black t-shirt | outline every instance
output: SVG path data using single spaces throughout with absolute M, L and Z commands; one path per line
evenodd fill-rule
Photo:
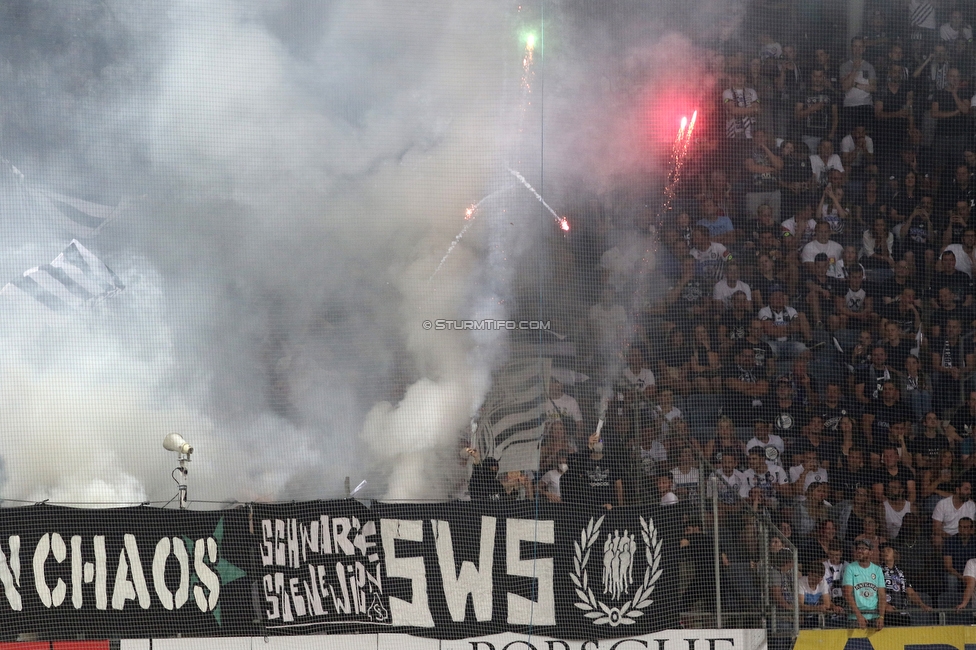
M 904 340 L 900 340 L 897 345 L 893 345 L 886 340 L 881 344 L 887 354 L 887 362 L 888 366 L 899 371 L 904 371 L 905 367 L 905 360 L 910 356 L 910 352 L 912 345 L 911 341 Z
M 976 209 L 976 183 L 970 180 L 967 187 L 963 188 L 953 179 L 951 182 L 940 195 L 940 212 L 946 213 L 955 208 L 955 204 L 959 201 L 967 201 L 972 209 Z
M 898 298 L 886 305 L 882 304 L 878 310 L 878 313 L 889 322 L 896 324 L 900 332 L 904 334 L 915 334 L 917 331 L 915 317 L 915 313 L 910 310 L 902 310 L 900 307 L 900 298 Z M 911 341 L 903 341 L 903 343 L 911 343 Z M 895 364 L 888 364 L 893 366 Z
M 755 398 L 733 390 L 726 390 L 724 414 L 729 415 L 737 425 L 744 425 L 750 423 L 755 414 L 764 413 L 763 399 Z M 755 368 L 745 369 L 734 363 L 724 369 L 723 374 L 724 378 L 730 378 L 749 383 L 755 383 L 759 382 Z
M 831 296 L 827 300 L 831 301 L 830 307 L 832 311 L 833 306 L 832 302 L 833 298 L 844 293 L 844 283 L 838 279 L 826 276 L 822 279 L 812 274 L 807 277 L 807 281 L 813 284 L 818 288 L 827 290 Z
M 819 412 L 824 424 L 824 430 L 832 435 L 839 436 L 840 434 L 838 427 L 841 419 L 844 416 L 853 417 L 849 404 L 845 400 L 841 399 L 836 406 L 832 407 L 825 404 L 820 405 Z
M 597 507 L 616 503 L 615 490 L 615 482 L 622 477 L 619 466 L 607 454 L 598 460 L 592 460 L 590 451 L 574 454 L 567 474 L 560 480 L 561 494 L 563 482 L 568 476 L 571 489 L 568 496 L 571 502 Z
M 889 474 L 886 468 L 882 467 L 874 472 L 873 481 L 874 484 L 881 483 L 887 489 L 888 482 L 897 480 L 901 482 L 903 486 L 907 486 L 907 482 L 916 480 L 915 472 L 910 468 L 900 462 L 897 466 L 897 473 L 894 475 Z
M 750 284 L 750 286 L 753 292 L 760 291 L 762 299 L 767 305 L 772 294 L 773 287 L 778 285 L 782 287 L 785 284 L 776 278 L 770 279 L 758 274 L 757 275 Z
M 934 274 L 928 292 L 928 296 L 932 298 L 937 298 L 940 289 L 944 287 L 948 287 L 956 297 L 958 302 L 962 303 L 967 295 L 973 293 L 973 285 L 971 279 L 965 274 L 959 271 L 957 271 L 951 274 L 939 273 Z
M 944 332 L 947 323 L 950 318 L 959 320 L 964 333 L 972 329 L 972 321 L 976 319 L 976 315 L 971 308 L 961 306 L 957 304 L 956 308 L 952 310 L 946 310 L 940 307 L 932 311 L 930 322 L 931 326 L 940 328 L 941 332 Z
M 668 346 L 662 353 L 662 358 L 666 366 L 672 368 L 680 368 L 690 363 L 692 357 L 693 351 L 689 345 L 686 344 L 679 347 Z
M 929 438 L 922 433 L 908 443 L 908 451 L 913 455 L 920 455 L 934 461 L 943 449 L 949 449 L 949 441 L 945 435 L 937 433 L 933 438 Z
M 802 104 L 804 109 L 808 108 L 814 104 L 820 103 L 825 105 L 823 109 L 814 112 L 800 120 L 800 130 L 803 135 L 810 135 L 825 136 L 829 131 L 832 121 L 832 107 L 840 105 L 838 93 L 828 88 L 820 90 L 809 89 L 799 95 L 798 102 Z
M 887 298 L 893 301 L 899 298 L 906 288 L 912 288 L 908 282 L 898 283 L 895 277 L 889 277 L 876 286 L 877 290 L 873 296 L 877 298 Z
M 915 209 L 918 205 L 921 199 L 921 193 L 916 189 L 910 197 L 906 191 L 902 190 L 893 195 L 888 202 L 888 207 L 895 209 L 898 215 L 906 218 L 913 213 Z M 924 220 L 916 219 L 915 221 L 919 223 L 924 223 Z
M 960 114 L 953 117 L 945 118 L 940 118 L 936 120 L 936 137 L 947 141 L 964 137 L 967 125 L 967 119 L 965 115 Z M 948 112 L 955 111 L 957 107 L 956 103 L 951 93 L 945 90 L 936 90 L 933 94 L 933 102 L 937 102 L 939 106 L 939 110 Z
M 879 399 L 881 388 L 884 383 L 893 378 L 888 366 L 881 370 L 874 369 L 873 364 L 869 364 L 857 369 L 855 373 L 855 385 L 864 384 L 864 393 L 865 397 L 871 400 L 875 400 Z
M 728 339 L 734 342 L 738 342 L 745 338 L 748 332 L 748 328 L 754 317 L 751 313 L 745 312 L 741 318 L 736 317 L 732 310 L 727 310 L 721 317 L 718 325 L 726 327 L 726 335 Z
M 889 443 L 889 433 L 893 424 L 900 422 L 911 422 L 911 416 L 907 407 L 902 402 L 897 402 L 893 405 L 888 405 L 878 399 L 872 411 L 874 418 L 872 425 L 873 447 L 872 451 L 880 454 Z
M 839 460 L 837 469 L 831 468 L 829 474 L 830 481 L 829 482 L 830 487 L 841 494 L 843 500 L 852 500 L 854 496 L 856 489 L 862 487 L 870 490 L 874 482 L 874 478 L 873 473 L 865 467 L 855 471 L 848 470 L 846 459 L 842 457 Z
M 908 94 L 910 90 L 906 83 L 901 83 L 897 93 L 892 93 L 886 84 L 875 96 L 876 100 L 881 101 L 884 113 L 896 113 L 908 104 Z M 893 136 L 903 137 L 908 129 L 908 117 L 902 118 L 893 118 L 878 120 L 877 125 L 879 131 L 883 131 L 889 138 Z M 882 144 L 887 144 L 887 138 L 880 138 Z
M 805 426 L 807 420 L 805 412 L 801 405 L 794 401 L 786 408 L 780 407 L 777 399 L 769 400 L 767 411 L 767 417 L 773 425 L 773 433 L 782 437 L 785 441 L 794 440 L 800 437 L 802 427 Z
M 775 172 L 755 173 L 751 174 L 751 184 L 748 189 L 753 192 L 771 192 L 779 189 L 779 182 L 777 173 Z M 759 166 L 763 167 L 772 168 L 772 164 L 768 155 L 762 147 L 757 147 L 752 150 L 750 156 L 752 161 Z
M 748 346 L 753 350 L 755 357 L 755 367 L 753 370 L 754 375 L 760 379 L 766 376 L 767 363 L 774 358 L 773 350 L 769 344 L 765 341 L 760 339 L 757 343 L 752 343 L 747 340 L 743 340 L 742 344 Z
M 939 358 L 938 365 L 943 368 L 950 368 L 955 367 L 962 368 L 966 366 L 965 357 L 973 352 L 973 341 L 959 337 L 955 344 L 950 343 L 948 339 L 944 337 L 939 341 L 934 343 L 930 349 L 932 353 L 937 354 Z
M 971 437 L 973 429 L 976 428 L 976 417 L 971 415 L 968 408 L 964 405 L 955 412 L 950 420 L 950 424 L 955 430 L 958 435 L 965 440 Z
M 497 479 L 497 471 L 493 471 L 488 468 L 488 464 L 483 462 L 475 466 L 469 484 L 469 493 L 472 500 L 499 500 L 505 498 L 505 489 L 502 483 Z

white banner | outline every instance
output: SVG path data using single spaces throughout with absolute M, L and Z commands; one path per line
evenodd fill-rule
M 639 650 L 766 650 L 766 632 L 762 629 L 691 630 L 671 630 L 640 636 L 601 640 L 565 640 L 548 637 L 509 633 L 473 638 L 450 640 L 430 639 L 397 634 L 355 635 L 324 635 L 279 637 L 185 638 L 163 639 L 144 640 L 122 640 L 120 650 L 184 650 L 333 650 L 338 647 L 347 650 Z

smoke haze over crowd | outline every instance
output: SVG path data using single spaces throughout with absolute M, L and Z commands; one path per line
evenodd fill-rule
M 506 317 L 549 310 L 542 265 L 562 237 L 546 210 L 507 171 L 517 168 L 560 214 L 624 181 L 648 191 L 669 133 L 662 107 L 673 93 L 693 99 L 700 90 L 686 85 L 692 44 L 661 26 L 641 3 L 617 2 L 613 12 L 593 14 L 584 3 L 314 1 L 10 2 L 2 10 L 0 93 L 3 116 L 2 155 L 24 173 L 24 181 L 2 168 L 1 281 L 54 258 L 70 241 L 23 196 L 25 182 L 114 206 L 125 196 L 132 206 L 85 244 L 120 276 L 127 290 L 85 313 L 5 313 L 0 342 L 2 498 L 67 502 L 165 502 L 176 490 L 169 476 L 176 458 L 160 447 L 164 434 L 177 430 L 196 447 L 190 470 L 190 500 L 318 498 L 342 496 L 342 477 L 370 481 L 363 494 L 393 498 L 444 498 L 453 486 L 457 436 L 468 427 L 509 347 L 505 332 L 425 332 L 423 319 Z M 488 196 L 474 223 L 438 273 L 432 273 L 465 223 L 464 209 Z M 523 67 L 526 32 L 540 35 L 531 68 Z

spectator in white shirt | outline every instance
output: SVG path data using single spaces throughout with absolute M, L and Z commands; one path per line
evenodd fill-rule
M 963 14 L 960 10 L 956 9 L 951 12 L 949 22 L 942 24 L 940 31 L 940 36 L 942 41 L 950 42 L 962 39 L 968 42 L 973 40 L 973 33 L 970 25 L 965 24 Z
M 830 239 L 831 235 L 830 225 L 825 222 L 818 222 L 815 228 L 813 240 L 804 246 L 801 253 L 801 262 L 808 275 L 812 274 L 817 254 L 822 253 L 826 254 L 828 258 L 828 265 L 827 276 L 838 279 L 844 279 L 843 266 L 843 259 L 844 249 L 842 245 Z
M 811 171 L 821 185 L 826 185 L 828 179 L 827 172 L 831 170 L 836 170 L 842 173 L 845 171 L 840 156 L 834 152 L 833 142 L 824 138 L 819 144 L 817 154 L 810 155 Z
M 740 279 L 740 269 L 737 263 L 732 262 L 727 265 L 725 278 L 716 283 L 713 292 L 713 300 L 715 301 L 717 311 L 721 312 L 731 308 L 731 303 L 732 295 L 738 292 L 742 292 L 748 301 L 752 301 L 751 287 Z
M 953 495 L 942 499 L 936 506 L 932 514 L 933 526 L 933 545 L 937 550 L 941 551 L 944 539 L 958 534 L 958 523 L 962 517 L 976 518 L 976 505 L 971 499 L 971 484 L 967 481 L 961 481 L 955 485 Z
M 576 442 L 581 432 L 583 419 L 581 410 L 576 399 L 564 392 L 564 384 L 554 377 L 550 379 L 548 396 L 546 407 L 546 414 L 550 416 L 557 415 L 567 422 L 572 422 L 572 429 L 567 432 L 571 440 Z

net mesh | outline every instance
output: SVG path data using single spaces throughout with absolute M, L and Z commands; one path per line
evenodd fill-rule
M 437 647 L 460 638 L 477 647 L 576 647 L 582 639 L 632 639 L 661 648 L 691 640 L 788 645 L 801 628 L 971 623 L 976 572 L 973 430 L 976 425 L 973 266 L 976 262 L 973 8 L 965 3 L 697 1 L 666 5 L 629 2 L 169 3 L 80 0 L 72 3 L 7 2 L 0 7 L 0 311 L 0 497 L 0 640 L 47 648 L 162 647 L 196 636 L 233 648 L 264 636 L 270 646 L 315 647 L 340 634 L 345 647 Z

